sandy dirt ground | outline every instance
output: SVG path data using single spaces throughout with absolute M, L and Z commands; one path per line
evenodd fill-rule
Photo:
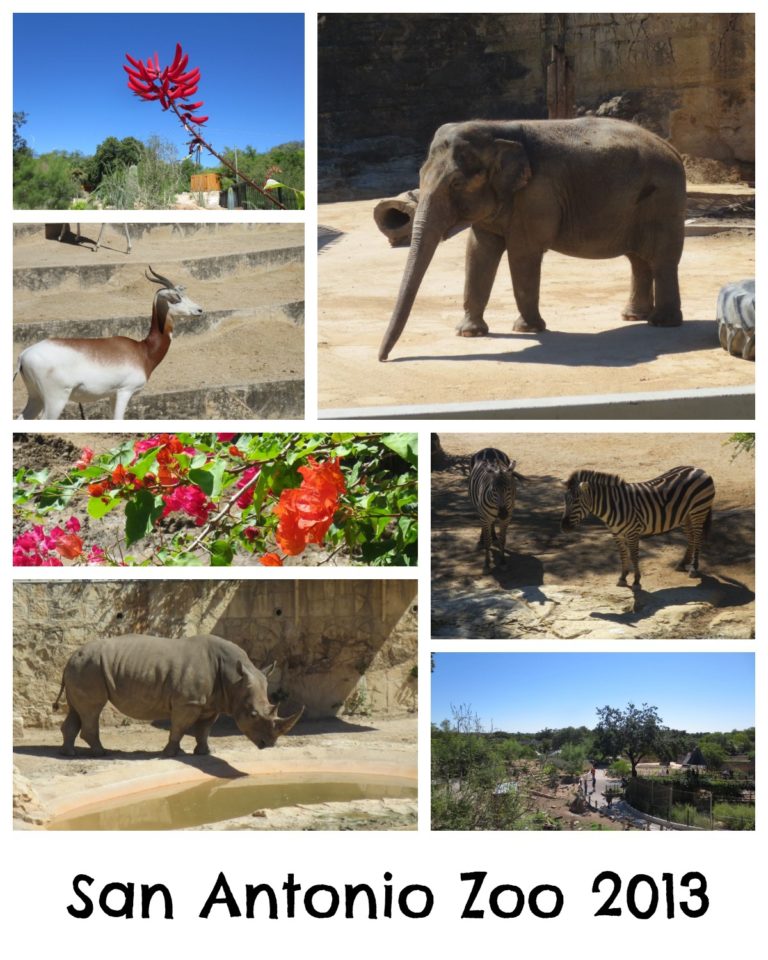
M 651 638 L 750 638 L 754 636 L 755 477 L 753 456 L 744 452 L 735 457 L 725 434 L 439 434 L 448 464 L 432 472 L 432 636 L 444 638 L 559 638 L 628 639 Z M 642 591 L 615 586 L 620 567 L 617 547 L 609 531 L 594 517 L 567 535 L 560 530 L 563 502 L 563 482 L 575 468 L 587 468 L 616 473 L 629 481 L 649 479 L 679 464 L 699 465 L 712 475 L 717 490 L 710 536 L 702 551 L 700 581 L 674 569 L 686 547 L 682 530 L 642 540 L 640 547 Z M 480 528 L 467 494 L 467 465 L 470 454 L 487 445 L 507 451 L 526 481 L 518 483 L 516 505 L 507 536 L 506 566 L 501 567 L 495 554 L 489 574 L 483 572 L 483 553 L 478 544 Z
M 319 318 L 318 388 L 320 410 L 415 404 L 433 404 L 752 385 L 755 365 L 731 357 L 719 347 L 714 309 L 722 284 L 754 275 L 754 234 L 734 231 L 687 238 L 680 270 L 684 326 L 665 330 L 621 321 L 619 314 L 628 298 L 630 270 L 626 259 L 591 261 L 547 253 L 542 270 L 541 312 L 549 328 L 540 335 L 511 332 L 517 314 L 506 264 L 501 264 L 486 316 L 492 334 L 482 338 L 457 338 L 455 328 L 462 318 L 465 237 L 461 234 L 440 245 L 422 285 L 406 328 L 386 364 L 378 363 L 377 352 L 397 296 L 408 248 L 390 248 L 371 216 L 376 200 L 320 205 L 318 215 L 320 230 L 318 270 Z
M 14 826 L 18 829 L 42 829 L 53 815 L 93 802 L 167 785 L 211 778 L 229 779 L 258 774 L 314 772 L 325 774 L 340 772 L 406 778 L 416 785 L 417 727 L 416 717 L 387 718 L 377 716 L 301 723 L 272 750 L 259 751 L 228 722 L 212 732 L 210 757 L 196 757 L 190 752 L 173 760 L 158 757 L 167 740 L 167 731 L 140 723 L 102 729 L 102 740 L 110 755 L 100 759 L 90 758 L 87 747 L 79 740 L 75 759 L 59 756 L 61 736 L 58 729 L 26 730 L 15 746 Z M 395 830 L 416 829 L 417 800 L 401 798 L 313 804 L 254 811 L 248 816 L 206 825 L 197 829 L 340 829 Z M 186 740 L 183 745 L 191 750 L 192 740 Z
M 90 267 L 115 264 L 122 268 L 104 283 L 83 287 L 74 274 L 50 289 L 14 289 L 14 326 L 20 333 L 26 323 L 43 324 L 50 335 L 73 336 L 66 326 L 69 321 L 114 319 L 107 332 L 99 329 L 92 335 L 124 335 L 125 319 L 144 315 L 148 332 L 155 286 L 144 278 L 146 265 L 187 288 L 187 294 L 207 312 L 232 311 L 208 330 L 193 334 L 185 330 L 184 318 L 176 321 L 172 346 L 142 392 L 142 398 L 175 391 L 304 379 L 304 328 L 281 311 L 282 304 L 304 301 L 304 264 L 298 262 L 252 267 L 244 263 L 222 274 L 196 279 L 196 263 L 210 257 L 264 251 L 303 244 L 303 224 L 263 224 L 246 231 L 235 226 L 221 225 L 214 234 L 204 232 L 176 237 L 166 231 L 148 233 L 134 240 L 133 252 L 126 254 L 123 234 L 110 226 L 103 237 L 108 245 L 93 253 L 91 245 L 58 242 L 44 239 L 42 230 L 15 238 L 14 269 L 21 271 L 35 267 Z M 22 410 L 27 396 L 22 377 L 15 378 L 13 400 L 14 416 Z M 98 237 L 98 225 L 82 225 L 85 236 Z M 236 418 L 249 418 L 253 413 L 246 407 L 231 411 Z M 28 342 L 14 344 L 14 362 Z

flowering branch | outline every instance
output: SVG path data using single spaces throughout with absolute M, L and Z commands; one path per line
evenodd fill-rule
M 200 78 L 200 67 L 187 70 L 189 55 L 183 52 L 181 45 L 177 43 L 174 58 L 171 64 L 161 69 L 158 54 L 144 62 L 125 53 L 130 66 L 122 65 L 128 76 L 128 88 L 142 99 L 148 101 L 159 101 L 163 111 L 171 109 L 192 139 L 188 140 L 189 154 L 203 147 L 227 168 L 280 209 L 287 208 L 269 192 L 241 173 L 220 154 L 205 140 L 200 129 L 210 117 L 196 114 L 205 101 L 188 102 L 197 91 Z

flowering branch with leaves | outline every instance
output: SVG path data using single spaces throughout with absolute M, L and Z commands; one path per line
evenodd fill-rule
M 158 101 L 164 111 L 171 109 L 191 138 L 187 143 L 190 154 L 204 148 L 224 166 L 280 209 L 287 209 L 270 191 L 286 186 L 268 177 L 261 187 L 239 171 L 204 138 L 201 127 L 209 120 L 209 116 L 198 114 L 205 101 L 189 102 L 197 92 L 201 75 L 199 66 L 188 70 L 189 56 L 177 42 L 173 60 L 169 66 L 162 67 L 157 53 L 143 61 L 126 53 L 127 65 L 122 65 L 128 76 L 128 87 L 135 95 L 146 101 Z M 294 191 L 298 199 L 303 203 L 303 191 Z
M 377 565 L 410 565 L 416 562 L 417 530 L 417 458 L 415 434 L 180 434 L 159 434 L 128 441 L 98 458 L 86 447 L 75 464 L 61 475 L 18 468 L 14 486 L 16 532 L 13 555 L 14 565 L 60 565 L 64 562 L 120 565 L 147 564 L 177 565 L 255 562 L 274 567 L 317 547 L 314 562 L 325 562 L 343 551 L 349 562 Z M 67 521 L 46 532 L 47 517 L 68 513 Z

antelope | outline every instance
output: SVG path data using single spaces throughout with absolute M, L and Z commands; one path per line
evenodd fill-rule
M 122 421 L 130 398 L 145 386 L 152 372 L 164 358 L 171 344 L 174 317 L 200 316 L 204 310 L 184 294 L 185 288 L 156 273 L 150 266 L 145 276 L 149 281 L 161 285 L 154 295 L 150 329 L 144 340 L 139 341 L 123 336 L 100 338 L 50 338 L 39 342 L 24 350 L 19 357 L 14 378 L 20 371 L 28 393 L 27 405 L 17 419 L 34 420 L 42 413 L 42 419 L 58 419 L 68 401 L 89 402 L 113 396 L 112 419 Z

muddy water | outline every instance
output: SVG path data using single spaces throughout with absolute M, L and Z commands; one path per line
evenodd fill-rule
M 307 805 L 330 802 L 390 798 L 416 798 L 416 789 L 412 780 L 367 775 L 363 777 L 333 774 L 321 779 L 315 774 L 290 778 L 246 777 L 232 781 L 209 781 L 190 787 L 170 787 L 114 799 L 105 803 L 80 807 L 71 813 L 53 820 L 47 827 L 51 830 L 164 830 L 181 829 L 248 815 L 260 810 L 302 804 Z

